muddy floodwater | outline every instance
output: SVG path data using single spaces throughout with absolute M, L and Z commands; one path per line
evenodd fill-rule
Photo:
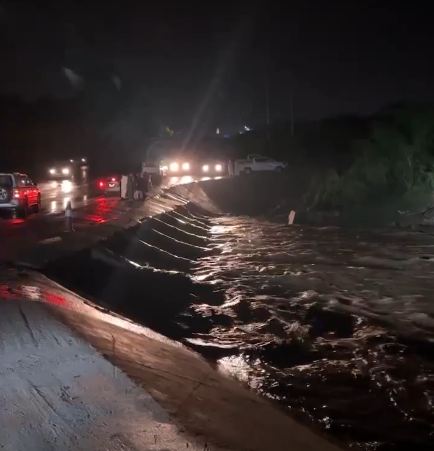
M 129 234 L 116 237 L 98 248 L 78 254 L 47 269 L 48 274 L 97 301 L 187 344 L 211 360 L 220 370 L 237 378 L 302 421 L 313 424 L 352 448 L 367 450 L 433 450 L 434 436 L 434 234 L 400 231 L 374 231 L 296 226 L 290 227 L 267 220 L 233 216 L 211 217 L 192 213 L 186 208 L 177 213 L 163 215 L 141 226 Z M 70 272 L 71 265 L 76 265 L 78 270 Z
M 334 228 L 287 227 L 269 222 L 237 217 L 213 219 L 211 246 L 219 250 L 218 254 L 202 258 L 194 272 L 199 280 L 216 282 L 225 287 L 225 303 L 220 306 L 198 305 L 193 307 L 198 314 L 217 318 L 214 327 L 191 340 L 197 344 L 222 348 L 218 363 L 221 369 L 244 381 L 267 397 L 277 400 L 298 416 L 320 423 L 325 430 L 349 443 L 368 449 L 385 450 L 432 449 L 434 414 L 434 236 L 346 231 Z

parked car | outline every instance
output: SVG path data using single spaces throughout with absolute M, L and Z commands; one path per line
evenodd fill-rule
M 287 163 L 275 160 L 271 158 L 266 157 L 259 155 L 249 155 L 246 159 L 236 160 L 234 164 L 234 171 L 235 175 L 243 174 L 247 174 L 253 172 L 266 171 L 281 172 L 287 167 Z
M 118 176 L 111 176 L 107 177 L 101 178 L 97 180 L 97 187 L 100 192 L 104 194 L 106 194 L 115 193 L 120 194 L 120 177 Z
M 7 210 L 14 211 L 24 217 L 25 217 L 32 211 L 39 212 L 41 205 L 41 194 L 39 189 L 35 183 L 25 174 L 19 173 L 0 173 L 0 210 Z

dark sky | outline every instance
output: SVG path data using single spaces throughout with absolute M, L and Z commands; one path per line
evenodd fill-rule
M 263 123 L 265 119 L 265 86 L 268 79 L 272 120 L 285 119 L 289 114 L 292 91 L 296 118 L 315 118 L 345 113 L 367 113 L 394 102 L 434 100 L 433 15 L 417 1 L 407 2 L 403 8 L 395 1 L 258 1 L 207 2 L 177 1 L 79 1 L 75 0 L 40 2 L 0 0 L 0 93 L 16 93 L 29 100 L 45 95 L 70 96 L 78 89 L 97 89 L 104 84 L 111 89 L 127 90 L 146 100 L 161 121 L 178 128 L 206 115 L 223 127 L 237 127 L 241 124 Z M 66 67 L 82 78 L 74 88 L 65 74 Z

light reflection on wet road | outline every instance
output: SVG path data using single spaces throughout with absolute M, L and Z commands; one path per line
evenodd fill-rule
M 42 205 L 42 214 L 58 214 L 63 212 L 68 202 L 71 202 L 74 206 L 74 208 L 80 208 L 87 205 L 91 196 L 90 189 L 88 184 L 80 185 L 70 181 L 66 180 L 61 182 L 53 181 L 42 182 L 38 185 L 41 191 Z
M 92 185 L 77 185 L 70 181 L 58 182 L 48 181 L 39 184 L 42 200 L 41 211 L 37 214 L 31 214 L 26 219 L 18 218 L 14 219 L 10 212 L 1 212 L 0 221 L 0 261 L 10 259 L 19 254 L 22 249 L 27 249 L 45 239 L 55 237 L 64 232 L 64 211 L 69 201 L 74 211 L 75 222 L 99 224 L 118 218 L 119 214 L 117 208 L 121 206 L 121 199 L 115 196 L 107 197 L 99 195 L 92 189 Z
M 162 186 L 165 188 L 169 188 L 173 186 L 179 185 L 183 185 L 195 182 L 195 181 L 199 181 L 218 180 L 224 178 L 220 176 L 214 177 L 204 177 L 182 176 L 170 176 L 172 177 L 167 177 L 163 182 Z
M 116 193 L 108 195 L 101 195 L 96 189 L 94 184 L 78 185 L 69 181 L 58 182 L 46 181 L 38 184 L 41 191 L 42 205 L 40 213 L 32 214 L 25 219 L 18 218 L 13 219 L 11 213 L 6 211 L 0 212 L 0 262 L 11 259 L 23 249 L 27 249 L 42 240 L 54 237 L 64 232 L 64 212 L 68 202 L 71 202 L 74 213 L 74 221 L 77 226 L 84 225 L 101 224 L 118 220 L 129 210 L 138 206 L 139 204 L 122 201 Z M 193 177 L 185 176 L 183 177 L 170 177 L 163 181 L 163 189 L 179 184 L 187 184 L 195 181 Z M 150 205 L 148 209 L 153 214 L 158 213 L 157 201 L 153 199 L 146 203 Z

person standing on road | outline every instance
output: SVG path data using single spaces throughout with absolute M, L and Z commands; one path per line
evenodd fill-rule
M 131 172 L 128 176 L 127 187 L 127 199 L 129 200 L 133 200 L 134 198 L 134 176 Z
M 143 200 L 144 196 L 143 178 L 141 174 L 139 173 L 137 173 L 135 179 L 135 189 L 134 196 L 135 200 Z
M 146 190 L 148 195 L 150 195 L 152 193 L 153 187 L 152 178 L 152 174 L 149 174 L 147 180 L 147 185 Z
M 124 175 L 121 176 L 120 189 L 120 198 L 124 200 L 128 198 L 128 194 L 127 190 L 128 186 L 128 176 Z

